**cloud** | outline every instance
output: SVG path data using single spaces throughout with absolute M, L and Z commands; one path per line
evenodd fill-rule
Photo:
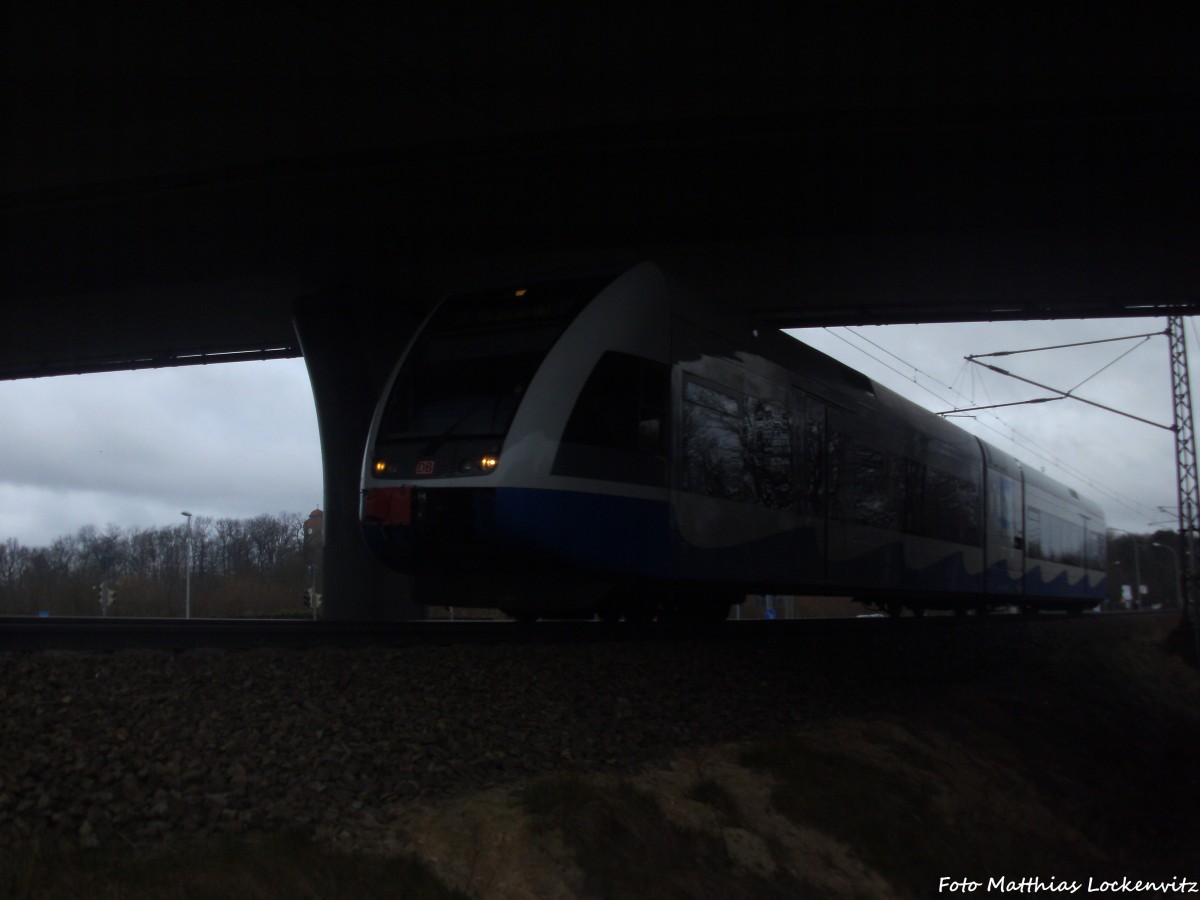
M 320 449 L 311 391 L 302 360 L 291 360 L 119 373 L 0 383 L 0 407 L 5 410 L 6 427 L 0 437 L 0 538 L 11 536 L 35 546 L 88 524 L 139 527 L 176 522 L 183 508 L 202 515 L 239 517 L 279 511 L 306 512 L 321 503 Z

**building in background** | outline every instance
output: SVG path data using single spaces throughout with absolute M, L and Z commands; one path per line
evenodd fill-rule
M 323 511 L 318 508 L 311 511 L 308 517 L 303 524 L 303 552 L 306 563 L 310 565 L 317 565 L 321 563 L 323 543 Z

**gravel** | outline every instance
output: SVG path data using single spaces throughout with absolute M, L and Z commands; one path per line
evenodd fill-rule
M 60 836 L 92 848 L 117 840 L 140 846 L 168 838 L 295 828 L 350 839 L 384 832 L 406 802 L 509 783 L 541 772 L 621 770 L 668 757 L 685 746 L 735 740 L 788 728 L 851 705 L 889 705 L 905 682 L 889 675 L 918 649 L 925 664 L 909 680 L 942 684 L 986 663 L 994 638 L 908 631 L 905 636 L 757 642 L 706 639 L 386 648 L 0 653 L 0 839 L 9 844 Z

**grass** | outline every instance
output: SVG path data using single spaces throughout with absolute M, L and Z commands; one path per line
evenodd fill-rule
M 740 757 L 741 764 L 774 776 L 773 807 L 797 825 L 814 828 L 846 845 L 901 893 L 920 898 L 935 891 L 940 875 L 1024 872 L 1076 879 L 1133 871 L 1177 871 L 1200 862 L 1195 805 L 1200 796 L 1191 749 L 1200 744 L 1199 697 L 1195 675 L 1145 636 L 1132 635 L 1100 645 L 1062 640 L 1013 648 L 1011 667 L 986 680 L 937 692 L 936 698 L 905 695 L 897 711 L 831 733 L 817 728 L 757 740 Z
M 229 898 L 320 898 L 324 900 L 398 897 L 431 900 L 468 896 L 445 887 L 425 864 L 413 857 L 377 857 L 316 845 L 297 833 L 168 845 L 138 852 L 131 848 L 84 850 L 58 845 L 36 845 L 19 853 L 0 849 L 0 896 L 36 900 L 91 898 L 98 900 L 225 900 Z
M 770 880 L 735 867 L 719 835 L 686 830 L 668 820 L 655 798 L 623 782 L 607 791 L 573 775 L 545 778 L 526 787 L 520 800 L 536 834 L 557 830 L 583 873 L 586 894 L 599 897 L 715 897 L 744 898 L 813 896 L 802 885 L 782 873 Z M 701 789 L 710 796 L 715 795 L 711 788 Z
M 774 808 L 797 824 L 813 827 L 851 847 L 894 886 L 906 888 L 918 896 L 947 872 L 985 872 L 981 850 L 964 841 L 962 832 L 950 825 L 923 787 L 897 772 L 846 756 L 836 756 L 811 750 L 800 737 L 778 737 L 758 744 L 742 755 L 741 762 L 748 767 L 767 769 L 779 780 L 771 800 Z

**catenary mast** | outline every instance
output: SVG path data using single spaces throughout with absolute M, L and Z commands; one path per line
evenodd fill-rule
M 1173 396 L 1178 498 L 1178 526 L 1180 595 L 1183 599 L 1185 621 L 1190 619 L 1200 645 L 1200 617 L 1197 610 L 1197 568 L 1195 553 L 1197 533 L 1200 526 L 1200 484 L 1197 479 L 1197 462 L 1193 421 L 1193 414 L 1183 316 L 1169 316 L 1168 321 L 1168 334 Z

